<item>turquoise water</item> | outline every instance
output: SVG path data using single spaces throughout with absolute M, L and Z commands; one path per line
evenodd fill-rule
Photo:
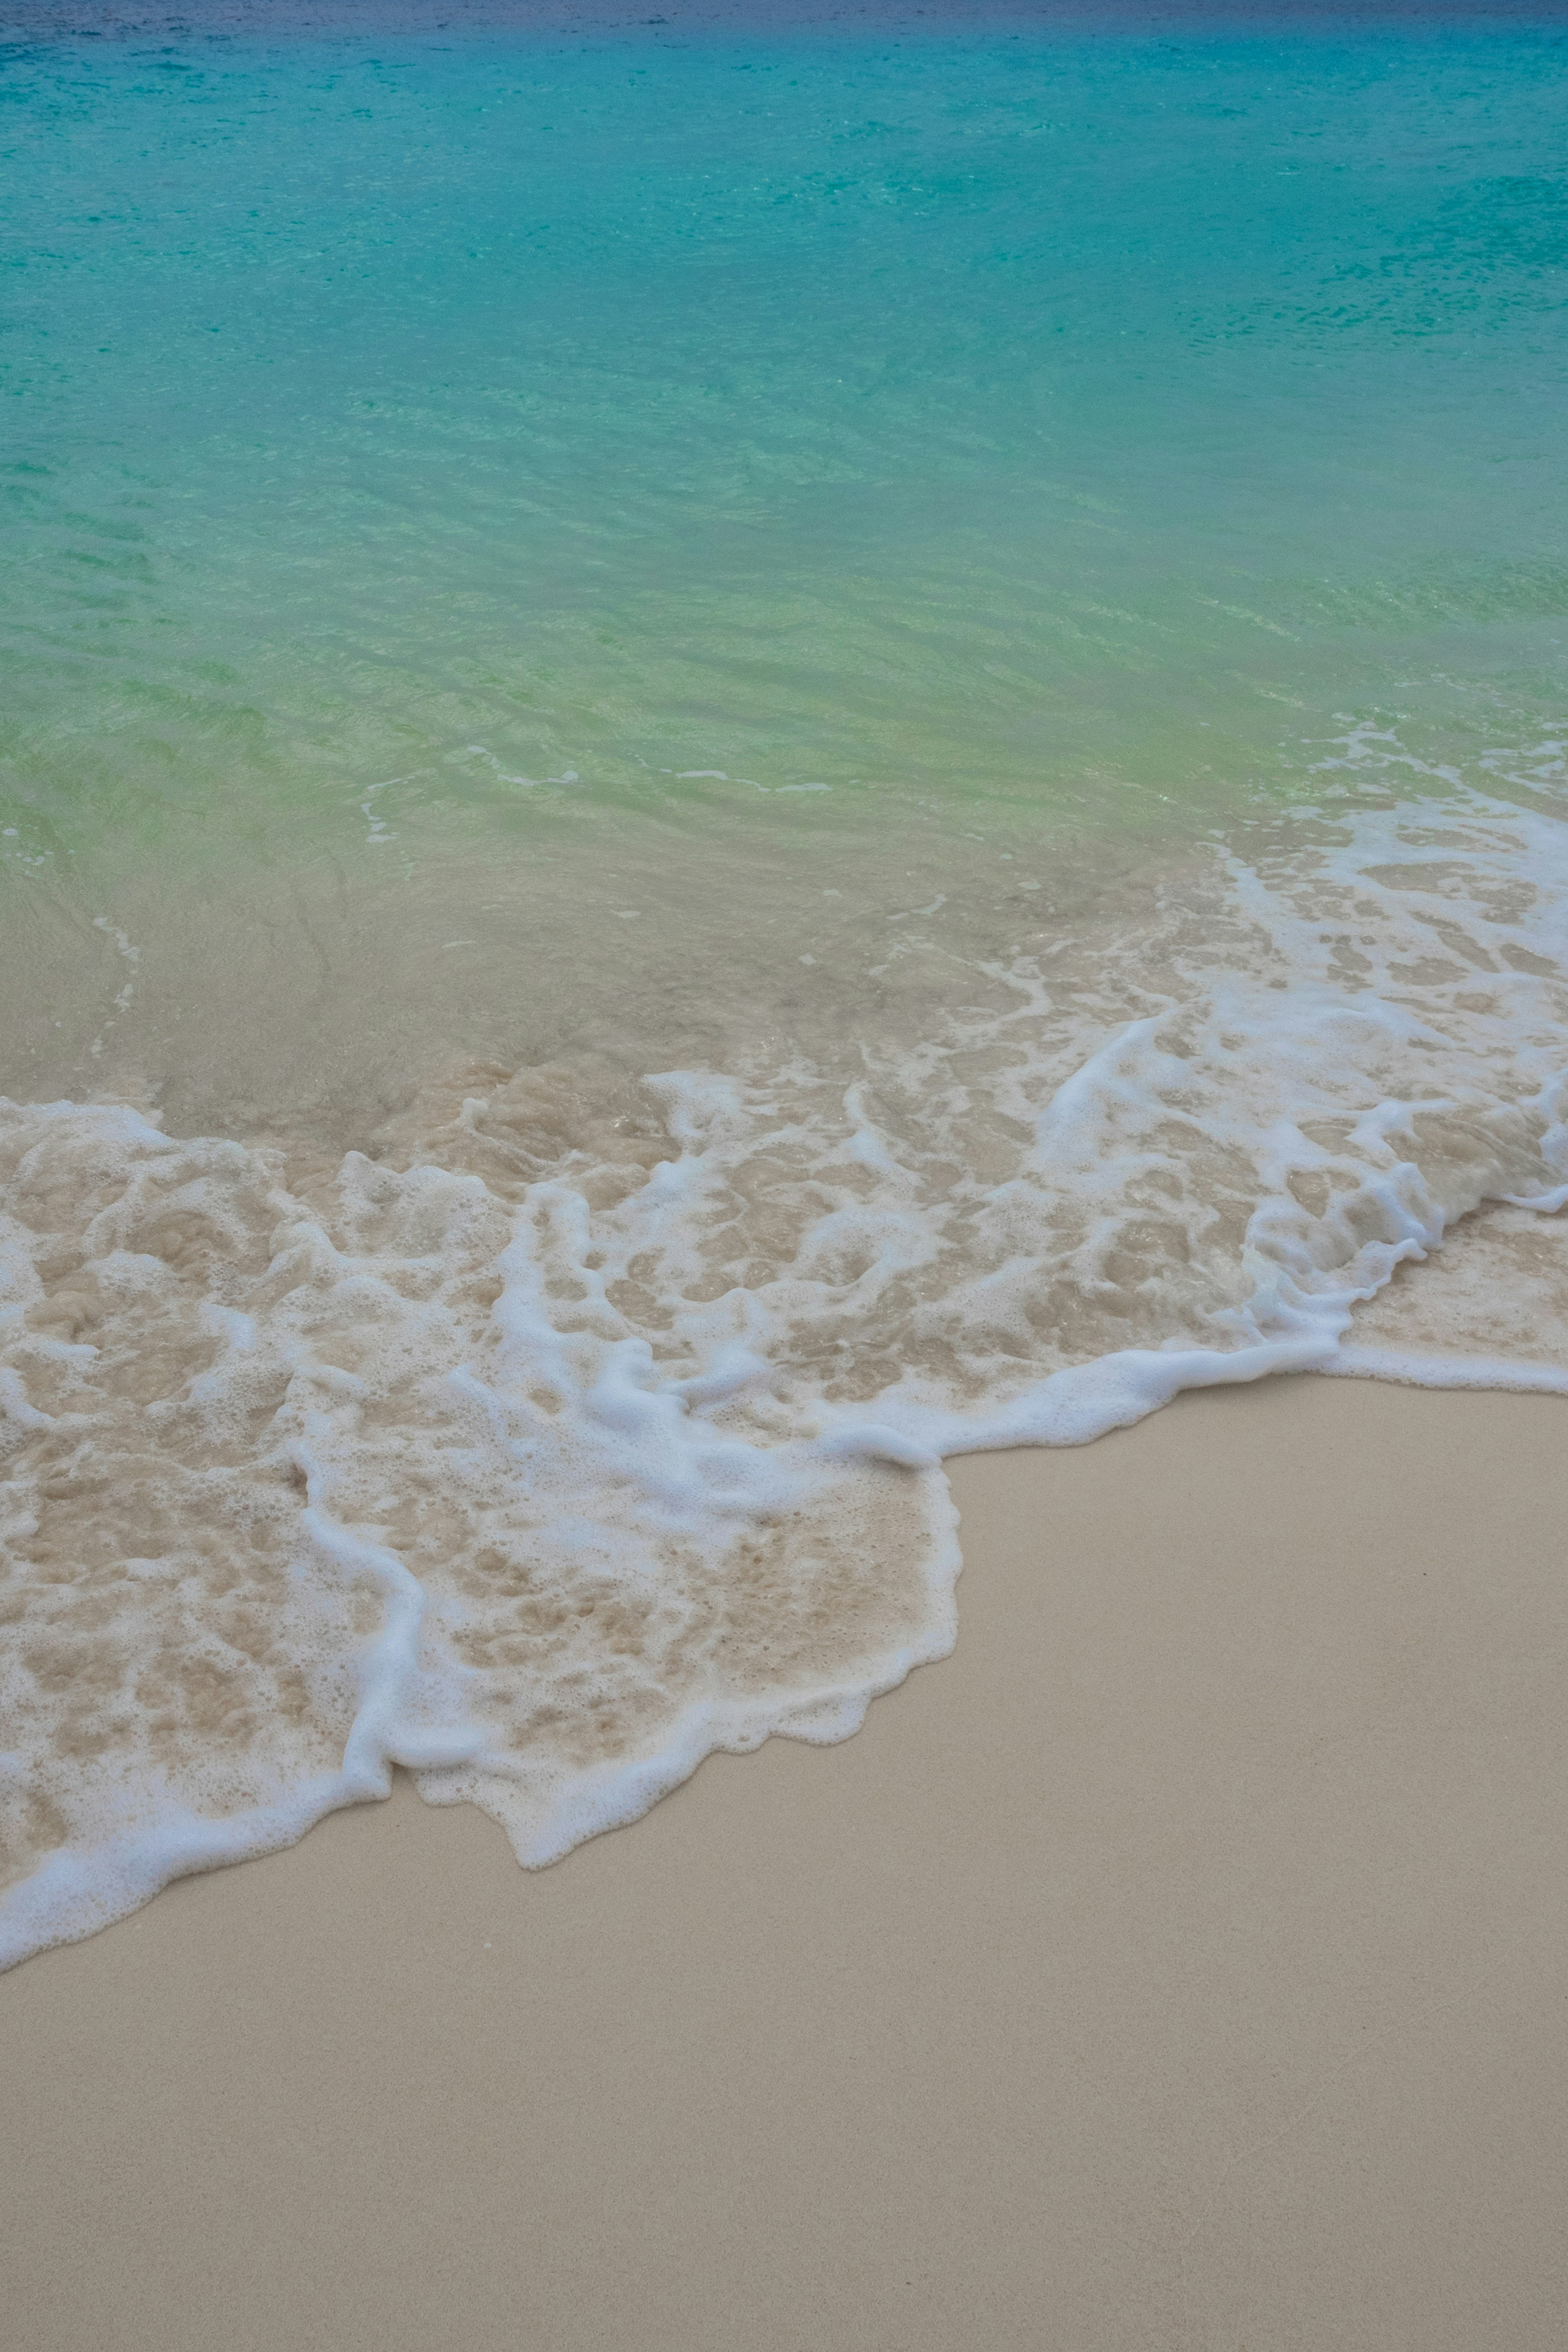
M 1012 803 L 1098 824 L 1293 792 L 1338 712 L 1403 711 L 1433 753 L 1525 736 L 1557 715 L 1564 615 L 1561 144 L 1568 48 L 1549 32 L 1415 34 L 1375 37 L 517 39 L 75 44 L 12 48 L 5 75 L 5 677 L 0 806 L 32 852 L 222 841 L 222 855 L 307 859 L 354 840 L 370 784 L 510 842 L 538 816 L 507 776 L 574 776 L 585 796 L 681 795 L 667 769 Z
M 714 1748 L 852 1733 L 872 1698 L 952 1645 L 958 1548 L 942 1461 L 973 1447 L 1085 1442 L 1195 1386 L 1301 1370 L 1568 1391 L 1568 1282 L 1552 1214 L 1568 1200 L 1563 278 L 1568 46 L 1549 21 L 1213 26 L 705 30 L 687 15 L 628 34 L 275 31 L 215 10 L 183 34 L 15 42 L 0 55 L 0 1963 L 117 1917 L 179 1873 L 278 1846 L 410 1768 L 433 1802 L 480 1802 L 534 1864 L 643 1811 Z

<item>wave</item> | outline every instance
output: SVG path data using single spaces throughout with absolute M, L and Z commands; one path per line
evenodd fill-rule
M 1540 747 L 1505 793 L 1439 779 L 1444 798 L 1375 799 L 1403 754 L 1369 732 L 1353 739 L 1319 808 L 1259 823 L 1160 870 L 1114 908 L 1004 955 L 909 920 L 898 950 L 941 969 L 913 1028 L 843 1026 L 834 1048 L 638 1076 L 591 1055 L 519 1070 L 455 1067 L 340 1160 L 277 1142 L 171 1136 L 130 1103 L 0 1104 L 0 1538 L 5 1543 L 0 1964 L 96 1929 L 181 1874 L 285 1845 L 331 1808 L 386 1794 L 401 1764 L 434 1802 L 478 1802 L 533 1865 L 639 1815 L 715 1749 L 848 1736 L 873 1696 L 953 1645 L 959 1548 L 943 1460 L 977 1447 L 1084 1443 L 1192 1388 L 1291 1370 L 1568 1389 L 1558 1334 L 1541 1324 L 1526 1258 L 1494 1253 L 1488 1281 L 1511 1288 L 1491 1354 L 1473 1314 L 1390 1346 L 1355 1318 L 1486 1203 L 1521 1225 L 1568 1204 L 1568 835 L 1549 791 L 1558 746 Z

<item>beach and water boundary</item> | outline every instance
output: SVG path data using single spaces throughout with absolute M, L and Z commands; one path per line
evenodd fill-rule
M 4 2031 L 16 2106 L 15 2307 L 28 2343 L 696 2342 L 1546 2345 L 1557 2325 L 1560 1393 L 1568 1384 L 1568 987 L 1552 194 L 1561 68 L 1549 16 L 1399 12 L 1370 29 L 1322 11 L 1189 24 L 749 29 L 391 25 L 373 52 L 342 22 L 39 25 L 5 57 L 13 178 L 0 818 L 0 1474 L 5 1568 Z
M 869 1700 L 953 1647 L 960 1555 L 944 1461 L 1018 1443 L 1082 1445 L 1196 1388 L 1315 1369 L 1425 1383 L 1568 1391 L 1554 1233 L 1568 1159 L 1562 1045 L 1568 985 L 1552 744 L 1508 758 L 1510 799 L 1446 780 L 1439 813 L 1368 783 L 1411 762 L 1382 736 L 1330 762 L 1324 801 L 1174 866 L 1073 916 L 986 866 L 874 928 L 870 974 L 863 910 L 823 970 L 846 1034 L 746 1066 L 643 1076 L 585 1055 L 513 1072 L 470 1066 L 422 1090 L 367 1151 L 169 1134 L 133 1104 L 6 1106 L 0 1130 L 7 1218 L 5 1395 L 13 1585 L 5 1958 L 91 1932 L 189 1871 L 276 1850 L 338 1807 L 384 1795 L 400 1763 L 435 1803 L 479 1802 L 534 1866 L 640 1816 L 715 1749 L 751 1749 L 775 1732 L 832 1744 L 858 1729 Z M 874 988 L 901 956 L 914 983 Z

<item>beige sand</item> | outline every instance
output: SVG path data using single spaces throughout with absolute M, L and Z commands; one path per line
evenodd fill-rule
M 346 2352 L 541 2347 L 601 2352 L 933 2352 L 1030 2347 L 1062 2352 L 1482 2352 L 1561 2347 L 1568 2331 L 1568 1587 L 1562 1549 L 1563 1402 L 1301 1381 L 1189 1398 L 1139 1429 L 1072 1454 L 991 1456 L 958 1468 L 967 1556 L 957 1657 L 915 1676 L 847 1747 L 716 1759 L 643 1823 L 526 1877 L 484 1817 L 393 1802 L 331 1821 L 289 1854 L 179 1885 L 134 1919 L 0 1980 L 5 2336 L 20 2352 Z

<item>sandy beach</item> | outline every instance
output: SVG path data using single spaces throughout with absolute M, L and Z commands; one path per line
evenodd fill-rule
M 27 2352 L 308 2352 L 504 2347 L 945 2352 L 982 2346 L 1082 2352 L 1447 2352 L 1557 2346 L 1568 2289 L 1562 2217 L 1568 2189 L 1568 1903 L 1560 1400 L 1298 1380 L 1195 1396 L 1089 1448 L 983 1456 L 956 1465 L 966 1556 L 958 1653 L 882 1702 L 847 1746 L 716 1759 L 646 1820 L 530 1876 L 476 1811 L 431 1811 L 402 1783 L 391 1803 L 335 1817 L 285 1855 L 180 1884 L 126 1923 L 26 1964 L 2 1983 L 6 2336 Z

